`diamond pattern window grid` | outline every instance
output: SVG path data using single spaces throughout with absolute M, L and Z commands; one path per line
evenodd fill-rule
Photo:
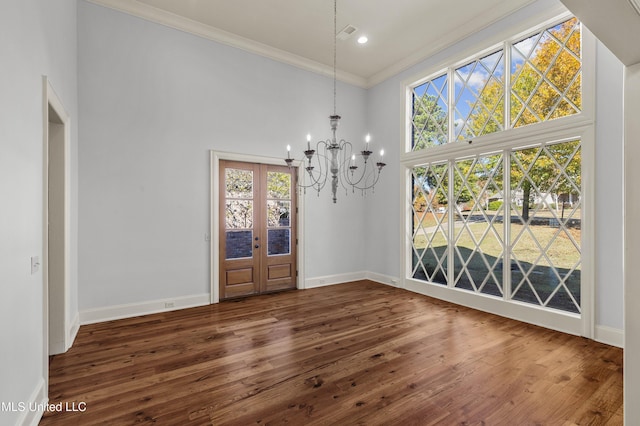
M 581 149 L 579 140 L 514 151 L 510 154 L 511 204 L 509 208 L 511 235 L 510 247 L 511 257 L 508 268 L 504 267 L 504 244 L 501 227 L 506 208 L 501 205 L 493 212 L 487 210 L 489 200 L 503 198 L 503 159 L 501 155 L 481 156 L 453 162 L 455 229 L 453 237 L 454 287 L 501 297 L 504 270 L 510 269 L 511 279 L 510 297 L 514 300 L 580 314 L 580 282 L 581 248 L 580 242 L 581 212 Z M 446 285 L 448 280 L 447 266 L 449 206 L 442 211 L 449 190 L 446 163 L 413 168 L 414 185 L 412 209 L 414 218 L 412 274 L 414 278 Z M 525 185 L 529 187 L 527 198 L 536 201 L 525 218 L 522 211 Z
M 452 140 L 461 141 L 504 130 L 505 126 L 505 55 L 502 49 L 439 76 L 412 89 L 412 151 L 445 144 Z M 513 44 L 508 44 L 511 57 L 509 66 L 510 74 L 508 88 L 510 107 L 507 128 L 515 128 L 579 113 L 582 108 L 581 24 L 575 17 Z M 454 93 L 451 100 L 448 96 L 448 76 L 451 72 Z
M 454 243 L 455 279 L 453 286 L 467 290 L 502 297 L 502 260 L 504 252 L 503 248 L 502 229 L 503 208 L 502 204 L 495 213 L 487 211 L 490 198 L 502 198 L 502 155 L 492 155 L 457 161 L 454 168 L 454 184 L 456 217 Z
M 412 277 L 418 279 L 440 284 L 447 285 L 448 281 L 447 268 L 448 224 L 448 213 L 446 209 L 441 210 L 442 205 L 448 205 L 448 165 L 444 164 L 431 164 L 414 168 L 412 172 L 413 190 L 413 197 L 411 206 L 413 219 L 413 228 L 412 249 L 413 253 L 412 266 Z
M 519 127 L 581 112 L 581 79 L 580 24 L 578 20 L 573 18 L 512 45 L 511 50 L 511 123 L 511 127 Z
M 511 190 L 512 196 L 511 215 L 517 219 L 512 227 L 511 255 L 512 283 L 512 299 L 580 314 L 580 269 L 581 261 L 580 232 L 581 225 L 580 174 L 580 141 L 574 141 L 517 151 L 511 154 Z M 563 199 L 561 208 L 552 201 L 552 194 L 574 196 L 576 201 L 567 213 Z M 523 205 L 531 200 L 537 201 L 525 218 Z
M 448 118 L 448 76 L 445 74 L 422 84 L 412 89 L 412 150 L 414 151 L 423 149 L 427 147 L 445 144 L 449 141 Z
M 479 136 L 503 130 L 504 116 L 504 51 L 500 50 L 454 70 L 455 97 L 454 116 L 455 136 L 457 140 L 467 140 Z

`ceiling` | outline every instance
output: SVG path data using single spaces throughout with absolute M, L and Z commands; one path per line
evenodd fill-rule
M 364 87 L 369 87 L 417 63 L 436 52 L 510 14 L 535 0 L 339 0 L 337 7 L 337 32 L 350 24 L 358 29 L 348 40 L 337 40 L 338 79 Z M 329 0 L 88 0 L 95 3 L 119 10 L 178 29 L 189 32 L 322 74 L 331 75 L 333 67 L 333 2 Z M 366 35 L 370 41 L 365 45 L 359 45 L 356 40 L 361 35 Z
M 640 50 L 637 43 L 640 38 L 640 0 L 621 0 L 593 1 L 573 0 L 560 0 L 568 8 L 620 59 L 622 63 L 628 66 L 640 63 Z

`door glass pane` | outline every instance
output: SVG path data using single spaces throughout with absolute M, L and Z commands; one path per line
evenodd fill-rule
M 581 250 L 581 154 L 580 140 L 514 151 L 511 155 L 511 192 L 512 196 L 511 211 L 511 296 L 515 300 L 580 314 Z
M 249 258 L 253 256 L 253 239 L 254 213 L 253 188 L 254 184 L 253 179 L 253 171 L 240 169 L 228 168 L 225 171 L 225 228 L 227 229 L 225 238 L 226 250 L 226 259 Z
M 269 200 L 267 203 L 267 218 L 269 227 L 290 227 L 290 221 L 289 221 L 291 206 L 291 201 L 284 201 Z
M 287 172 L 275 172 L 271 171 L 267 173 L 267 198 L 276 199 L 291 199 L 291 174 Z
M 245 229 L 253 227 L 253 200 L 232 200 L 226 200 L 226 229 Z
M 454 287 L 500 297 L 504 294 L 502 289 L 503 225 L 502 154 L 488 156 L 483 156 L 457 161 L 454 167 L 454 186 L 455 202 L 453 207 L 455 214 L 454 261 Z
M 253 241 L 253 232 L 249 230 L 242 231 L 226 231 L 226 259 L 251 258 L 253 252 L 252 245 Z
M 279 255 L 290 254 L 290 229 L 268 229 L 268 255 Z
M 412 172 L 412 189 L 413 195 L 411 205 L 413 219 L 412 262 L 412 277 L 420 280 L 447 285 L 447 261 L 448 227 L 449 222 L 448 213 L 448 165 L 444 164 L 431 164 L 414 168 Z
M 292 191 L 292 177 L 290 172 L 267 171 L 267 199 L 266 203 L 267 215 L 267 256 L 282 255 L 287 255 L 291 253 L 291 227 Z
M 235 169 L 229 168 L 225 170 L 225 176 L 226 198 L 253 198 L 253 172 L 250 170 Z

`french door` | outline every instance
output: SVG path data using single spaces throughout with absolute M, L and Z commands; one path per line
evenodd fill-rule
M 295 171 L 285 166 L 281 166 L 221 160 L 219 170 L 220 193 L 219 250 L 219 262 L 220 266 L 219 287 L 221 300 L 237 297 L 296 288 L 297 280 L 296 241 L 297 204 L 295 186 Z

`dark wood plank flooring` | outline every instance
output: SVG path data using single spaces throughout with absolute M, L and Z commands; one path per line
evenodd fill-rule
M 143 424 L 178 425 L 334 425 L 622 425 L 623 350 L 585 339 L 498 317 L 368 281 L 361 281 L 334 286 L 261 296 L 209 306 L 82 326 L 73 347 L 66 354 L 55 356 L 50 363 L 50 402 L 83 407 L 85 411 L 47 412 L 40 425 Z

